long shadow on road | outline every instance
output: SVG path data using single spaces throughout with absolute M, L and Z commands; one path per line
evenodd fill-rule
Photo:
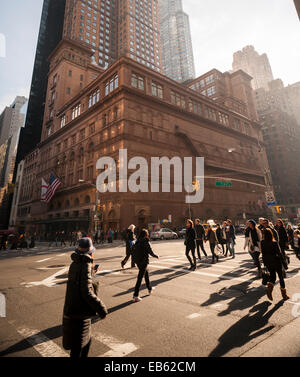
M 282 301 L 275 305 L 272 309 L 268 311 L 269 306 L 273 304 L 269 302 L 264 302 L 257 305 L 252 308 L 247 315 L 242 318 L 232 326 L 220 337 L 218 346 L 210 353 L 209 357 L 222 357 L 235 348 L 240 348 L 254 339 L 270 331 L 276 327 L 272 325 L 267 326 L 271 316 L 283 305 Z

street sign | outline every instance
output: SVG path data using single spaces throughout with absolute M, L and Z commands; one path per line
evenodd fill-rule
M 269 203 L 274 203 L 275 201 L 275 197 L 273 191 L 267 191 L 265 192 L 266 202 Z
M 216 187 L 232 187 L 232 182 L 216 182 Z

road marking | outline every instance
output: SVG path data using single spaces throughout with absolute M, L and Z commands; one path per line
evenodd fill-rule
M 201 313 L 194 313 L 192 314 L 187 316 L 186 318 L 189 319 L 194 319 L 196 318 L 205 316 L 205 314 Z
M 256 278 L 248 279 L 239 278 L 232 276 L 225 276 L 229 274 L 222 274 L 224 275 L 203 272 L 197 271 L 190 271 L 186 268 L 173 268 L 169 266 L 159 265 L 160 264 L 152 265 L 154 264 L 148 266 L 156 269 L 163 268 L 168 269 L 166 270 L 181 271 L 188 272 L 188 273 L 210 277 L 220 278 L 223 280 L 231 280 L 243 282 L 252 282 L 252 283 L 261 285 L 261 282 L 258 282 Z
M 229 266 L 222 263 L 217 264 L 219 263 L 214 264 L 208 263 L 198 262 L 197 260 L 197 265 L 201 265 L 219 268 L 228 269 L 235 269 L 239 268 L 235 266 Z M 167 259 L 163 261 L 170 261 L 177 262 L 178 260 L 171 259 Z M 179 261 L 185 262 L 188 260 L 186 259 L 182 259 Z
M 28 341 L 39 354 L 43 357 L 68 357 L 69 355 L 60 347 L 56 343 L 52 341 L 48 338 L 41 332 L 37 330 L 33 330 L 28 328 L 16 328 L 17 332 Z
M 35 286 L 39 286 L 43 285 L 49 287 L 54 287 L 60 283 L 67 280 L 67 278 L 59 279 L 55 278 L 58 276 L 63 274 L 69 270 L 69 267 L 65 267 L 49 277 L 43 280 L 36 282 L 21 283 L 21 285 L 23 285 L 27 288 L 33 287 Z
M 110 336 L 108 336 L 103 334 L 93 333 L 93 338 L 107 346 L 110 350 L 102 355 L 101 355 L 97 357 L 124 357 L 137 350 L 138 348 L 132 343 L 122 343 L 118 340 Z
M 52 259 L 53 258 L 48 258 L 35 262 L 37 263 L 41 263 Z

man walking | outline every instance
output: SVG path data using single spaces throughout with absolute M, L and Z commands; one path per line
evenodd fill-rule
M 200 249 L 200 247 L 205 256 L 207 259 L 207 254 L 204 248 L 204 246 L 203 242 L 205 238 L 205 230 L 199 219 L 196 219 L 195 222 L 196 241 L 196 243 L 198 259 L 201 260 Z
M 226 222 L 225 232 L 226 238 L 226 244 L 227 248 L 225 257 L 228 253 L 228 249 L 230 252 L 230 256 L 231 254 L 233 260 L 235 257 L 235 247 L 234 249 L 235 243 L 235 237 L 236 239 L 235 233 L 235 229 L 230 219 L 229 218 Z

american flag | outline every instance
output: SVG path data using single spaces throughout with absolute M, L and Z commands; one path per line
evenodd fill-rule
M 55 194 L 58 189 L 61 185 L 61 183 L 59 179 L 52 173 L 51 173 L 50 177 L 50 181 L 48 186 L 44 201 L 47 203 L 49 203 Z

